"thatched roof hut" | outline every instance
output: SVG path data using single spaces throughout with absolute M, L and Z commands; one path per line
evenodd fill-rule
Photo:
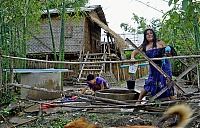
M 103 11 L 101 6 L 99 5 L 93 5 L 95 6 L 90 6 L 81 8 L 81 10 L 87 13 L 88 14 L 78 19 L 66 18 L 65 29 L 65 40 L 64 49 L 65 55 L 77 55 L 81 53 L 79 52 L 85 52 L 85 54 L 88 50 L 90 53 L 97 53 L 102 52 L 101 45 L 101 28 L 105 29 L 105 27 L 102 27 L 102 24 L 106 26 L 108 25 Z M 40 26 L 41 30 L 41 34 L 37 35 L 36 35 L 31 39 L 29 41 L 27 47 L 27 53 L 28 55 L 37 54 L 44 54 L 53 55 L 53 50 L 52 39 L 50 31 L 50 27 L 46 12 L 44 12 L 41 17 L 40 23 L 42 24 Z M 55 46 L 56 46 L 56 50 L 57 54 L 59 52 L 60 44 L 61 21 L 59 10 L 53 9 L 55 10 L 50 10 L 52 26 L 53 30 Z M 125 42 L 120 39 L 116 39 L 116 46 L 122 49 L 121 45 L 122 46 L 124 46 Z M 68 8 L 66 12 L 66 13 L 74 15 L 73 14 L 74 10 L 72 8 Z M 105 30 L 109 33 L 111 32 L 111 35 L 113 35 L 113 32 Z M 120 52 L 124 52 L 121 49 Z

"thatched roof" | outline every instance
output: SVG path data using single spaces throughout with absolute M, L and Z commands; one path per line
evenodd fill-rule
M 121 54 L 121 58 L 124 59 L 125 58 L 124 53 L 124 49 L 128 47 L 129 46 L 127 42 L 121 37 L 116 33 L 108 27 L 109 26 L 103 23 L 103 22 L 96 18 L 90 15 L 90 18 L 102 28 L 113 36 L 116 42 L 116 44 L 119 49 Z
M 90 5 L 92 6 L 81 7 L 80 9 L 83 11 L 88 12 L 95 11 L 99 17 L 102 22 L 107 25 L 107 23 L 104 12 L 103 11 L 101 5 Z M 50 14 L 59 14 L 60 13 L 58 9 L 53 9 L 49 10 Z M 74 8 L 67 8 L 66 14 L 67 13 L 71 13 L 75 11 Z M 47 11 L 45 9 L 42 13 L 42 15 L 47 15 Z

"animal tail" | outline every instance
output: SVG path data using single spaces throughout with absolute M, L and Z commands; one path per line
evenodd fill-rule
M 182 128 L 188 124 L 191 120 L 193 118 L 191 118 L 193 114 L 193 112 L 189 105 L 183 104 L 178 104 L 176 105 L 175 105 L 169 108 L 164 114 L 166 117 L 170 117 L 174 115 L 179 115 L 179 121 L 177 122 L 175 127 L 178 128 Z

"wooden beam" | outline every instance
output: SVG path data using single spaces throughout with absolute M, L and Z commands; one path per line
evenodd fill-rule
M 77 62 L 61 61 L 50 61 L 35 59 L 26 58 L 18 57 L 4 55 L 0 55 L 5 58 L 10 58 L 22 60 L 32 61 L 39 62 L 55 63 L 66 64 L 93 64 L 108 63 L 124 63 L 128 62 L 126 63 L 137 62 L 146 61 L 146 59 L 129 60 L 113 61 L 106 61 L 90 62 Z M 170 59 L 174 59 L 189 58 L 200 58 L 200 55 L 188 55 L 186 56 L 177 56 L 162 58 L 151 58 L 148 60 L 161 60 Z
M 196 64 L 193 64 L 189 67 L 177 77 L 174 81 L 178 81 L 179 80 L 185 75 L 192 70 L 198 65 L 198 63 L 194 63 Z

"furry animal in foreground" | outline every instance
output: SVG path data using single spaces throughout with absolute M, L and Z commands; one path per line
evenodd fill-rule
M 164 122 L 162 121 L 168 120 L 166 119 L 173 117 L 171 116 L 179 115 L 179 120 L 174 125 L 168 126 L 168 128 L 173 127 L 179 128 L 183 128 L 185 126 L 191 121 L 191 117 L 193 113 L 191 109 L 188 105 L 184 104 L 177 104 L 179 105 L 175 105 L 169 108 L 164 114 L 164 116 L 158 121 Z M 64 126 L 64 128 L 103 128 L 94 124 L 89 124 L 85 118 L 80 118 L 82 119 L 79 119 L 75 121 L 69 123 Z M 108 127 L 111 128 L 158 128 L 155 126 L 120 126 L 118 127 Z

